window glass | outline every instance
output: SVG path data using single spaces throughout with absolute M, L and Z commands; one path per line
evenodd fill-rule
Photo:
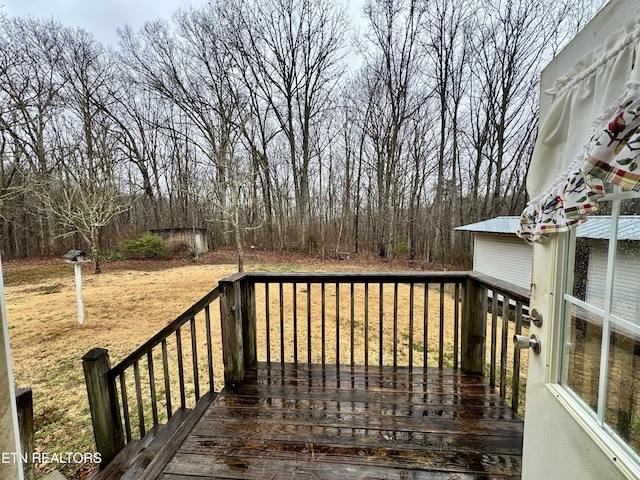
M 636 453 L 640 453 L 640 342 L 637 336 L 628 331 L 613 327 L 610 338 L 608 357 L 608 371 L 606 395 L 606 402 L 605 423 L 621 437 Z
M 597 408 L 599 384 L 600 360 L 602 333 L 602 318 L 582 308 L 568 304 L 569 314 L 568 320 L 565 324 L 565 355 L 563 377 L 563 383 L 575 393 L 595 412 Z
M 591 412 L 606 434 L 635 453 L 640 454 L 640 217 L 640 200 L 640 195 L 616 192 L 599 210 L 599 216 L 593 216 L 576 230 L 569 257 L 569 269 L 564 298 L 565 304 L 561 384 L 579 398 L 587 411 Z M 617 242 L 610 244 L 613 233 L 617 233 Z

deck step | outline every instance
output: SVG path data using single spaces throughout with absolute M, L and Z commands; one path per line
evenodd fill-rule
M 159 452 L 189 416 L 191 409 L 178 409 L 166 424 L 160 424 L 154 427 L 140 440 L 134 440 L 128 443 L 125 447 L 105 468 L 93 471 L 86 480 L 120 479 L 122 480 L 137 479 L 153 460 Z
M 151 462 L 147 463 L 143 472 L 136 472 L 136 476 L 129 476 L 129 472 L 121 479 L 155 480 L 162 472 L 175 453 L 191 432 L 193 428 L 207 410 L 218 394 L 210 391 L 200 399 L 189 416 L 185 419 L 161 447 L 154 456 Z

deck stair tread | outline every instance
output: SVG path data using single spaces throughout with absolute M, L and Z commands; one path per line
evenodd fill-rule
M 142 439 L 130 441 L 114 460 L 104 468 L 94 470 L 87 480 L 127 479 L 137 479 L 188 417 L 192 409 L 179 409 L 172 416 L 166 424 L 159 424 L 153 427 Z

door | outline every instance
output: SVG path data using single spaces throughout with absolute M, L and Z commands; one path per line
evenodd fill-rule
M 640 214 L 639 201 L 629 192 L 623 193 L 604 182 L 605 200 L 593 205 L 599 214 L 609 214 L 608 232 L 597 239 L 577 235 L 575 228 L 562 229 L 563 212 L 547 222 L 542 230 L 550 233 L 547 238 L 534 244 L 531 295 L 531 307 L 539 309 L 543 317 L 542 326 L 530 328 L 541 340 L 541 354 L 529 356 L 525 413 L 523 479 L 607 479 L 640 478 L 640 466 L 636 436 L 640 444 L 640 380 L 636 383 L 636 353 L 640 355 L 640 329 L 637 325 L 640 272 L 633 264 L 640 255 L 630 238 L 618 240 L 625 214 Z M 541 198 L 553 198 L 555 188 L 565 180 L 594 132 L 600 114 L 611 108 L 627 87 L 627 81 L 638 76 L 640 21 L 632 18 L 638 13 L 636 0 L 614 0 L 544 69 L 541 79 L 541 91 L 550 90 L 556 98 L 541 97 L 541 125 L 537 146 L 541 153 L 533 158 L 527 183 L 533 203 Z M 618 49 L 617 33 L 624 24 L 625 45 Z M 535 209 L 540 212 L 545 203 L 541 202 Z M 623 293 L 630 286 L 632 293 Z

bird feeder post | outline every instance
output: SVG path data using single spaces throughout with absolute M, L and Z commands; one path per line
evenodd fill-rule
M 71 250 L 64 255 L 65 260 L 69 263 L 73 263 L 75 272 L 75 281 L 77 304 L 78 323 L 83 326 L 84 320 L 84 315 L 82 295 L 81 265 L 81 264 L 88 261 L 85 257 L 85 252 L 78 250 Z
M 79 262 L 74 265 L 75 275 L 75 280 L 77 303 L 77 307 L 78 321 L 81 326 L 84 322 L 84 315 L 82 295 L 81 265 Z

